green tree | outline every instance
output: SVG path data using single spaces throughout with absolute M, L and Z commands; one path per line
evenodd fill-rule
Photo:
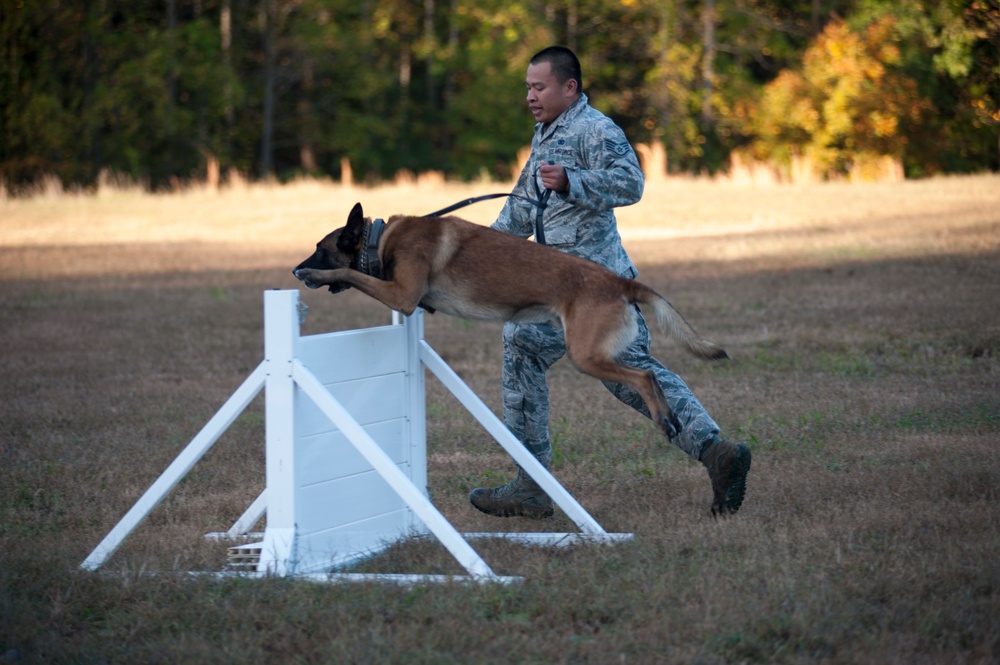
M 92 14 L 79 7 L 70 7 L 58 2 L 40 0 L 36 3 L 1 3 L 0 10 L 2 62 L 0 66 L 0 97 L 3 101 L 0 116 L 0 176 L 13 183 L 29 181 L 46 174 L 57 174 L 68 181 L 80 177 L 80 167 L 73 154 L 73 146 L 91 142 L 91 137 L 81 131 L 80 109 L 92 92 L 96 72 L 86 56 L 93 53 L 89 30 L 70 30 L 72 24 L 91 26 L 95 20 Z M 97 157 L 90 145 L 86 145 L 84 155 Z
M 156 187 L 205 175 L 211 163 L 266 177 L 288 178 L 303 172 L 336 176 L 345 157 L 363 180 L 391 178 L 397 171 L 445 170 L 451 177 L 508 176 L 517 151 L 528 142 L 531 121 L 524 108 L 523 76 L 528 57 L 540 47 L 559 42 L 577 50 L 583 61 L 586 91 L 594 104 L 618 122 L 634 142 L 663 141 L 672 171 L 712 172 L 725 167 L 730 151 L 752 145 L 759 154 L 788 161 L 793 151 L 807 151 L 834 173 L 846 169 L 854 153 L 901 155 L 911 175 L 995 168 L 1000 157 L 1000 6 L 996 0 L 891 1 L 887 0 L 281 0 L 109 0 L 70 3 L 58 0 L 0 2 L 0 178 L 15 185 L 52 173 L 69 183 L 89 185 L 105 167 Z
M 925 42 L 932 50 L 935 70 L 948 80 L 941 86 L 952 89 L 957 103 L 941 132 L 959 148 L 952 155 L 956 163 L 948 164 L 949 170 L 975 170 L 988 164 L 987 157 L 992 150 L 996 169 L 1000 169 L 1000 3 L 996 0 L 975 0 L 943 3 L 932 10 L 933 20 L 925 22 Z

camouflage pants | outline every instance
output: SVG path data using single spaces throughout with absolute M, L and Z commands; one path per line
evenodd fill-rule
M 548 467 L 551 460 L 551 446 L 548 427 L 549 415 L 549 394 L 545 373 L 566 351 L 562 328 L 546 324 L 523 324 L 507 323 L 503 330 L 503 346 L 504 350 L 502 379 L 504 420 L 509 429 L 542 464 Z M 629 366 L 653 371 L 666 396 L 669 405 L 681 424 L 682 430 L 673 443 L 696 461 L 700 458 L 704 447 L 711 443 L 719 434 L 719 428 L 681 378 L 650 356 L 650 338 L 648 328 L 637 307 L 638 334 L 618 360 Z M 640 396 L 631 388 L 623 384 L 601 381 L 616 398 L 649 418 L 649 410 Z

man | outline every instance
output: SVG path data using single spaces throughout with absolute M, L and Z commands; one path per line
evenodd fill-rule
M 536 121 L 530 157 L 512 192 L 535 199 L 545 189 L 552 190 L 544 215 L 543 234 L 547 245 L 596 262 L 627 278 L 635 278 L 638 272 L 623 248 L 612 208 L 639 202 L 645 182 L 637 158 L 620 127 L 589 105 L 582 88 L 580 63 L 571 50 L 554 45 L 535 54 L 526 70 L 527 104 Z M 674 441 L 683 452 L 706 465 L 713 489 L 712 514 L 736 513 L 742 503 L 752 455 L 746 446 L 721 440 L 718 427 L 681 379 L 649 355 L 649 331 L 640 314 L 638 334 L 622 357 L 626 365 L 652 369 L 683 429 Z M 562 328 L 546 324 L 507 323 L 503 330 L 503 414 L 507 426 L 546 469 L 552 460 L 548 428 L 549 406 L 546 370 L 566 353 Z M 552 517 L 553 501 L 520 467 L 515 478 L 501 487 L 474 489 L 469 498 L 475 508 L 494 516 Z M 535 211 L 531 204 L 510 197 L 492 228 L 525 238 L 535 234 Z M 649 417 L 649 411 L 639 395 L 624 385 L 605 382 L 605 386 L 621 401 Z

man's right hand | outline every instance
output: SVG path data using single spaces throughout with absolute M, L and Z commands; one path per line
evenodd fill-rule
M 569 189 L 569 181 L 565 169 L 562 165 L 558 164 L 545 163 L 540 166 L 539 171 L 539 176 L 542 183 L 545 188 L 560 193 L 566 193 Z

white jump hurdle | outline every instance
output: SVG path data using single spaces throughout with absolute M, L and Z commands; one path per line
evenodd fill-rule
M 505 538 L 538 545 L 565 545 L 578 542 L 607 543 L 630 539 L 633 534 L 607 533 L 527 450 L 424 340 L 422 310 L 407 318 L 394 312 L 391 326 L 301 337 L 298 290 L 265 291 L 265 358 L 80 566 L 87 570 L 99 569 L 131 533 L 192 468 L 262 389 L 266 389 L 265 404 L 266 452 L 265 489 L 226 533 L 209 536 L 245 539 L 264 516 L 267 524 L 260 541 L 230 549 L 247 557 L 249 570 L 222 574 L 294 576 L 312 580 L 424 582 L 457 577 L 334 573 L 407 537 L 434 535 L 468 573 L 458 579 L 507 583 L 521 578 L 496 575 L 468 543 L 472 538 Z M 580 533 L 458 533 L 427 496 L 425 366 L 537 482 L 580 529 Z

